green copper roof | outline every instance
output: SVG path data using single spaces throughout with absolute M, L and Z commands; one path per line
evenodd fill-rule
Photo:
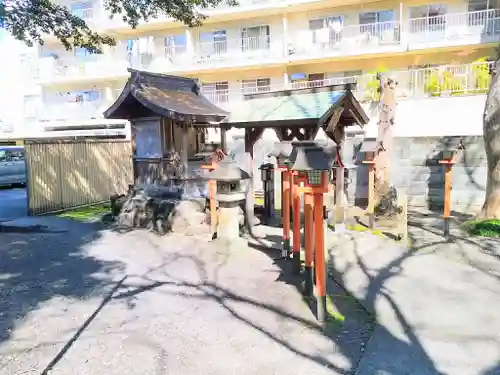
M 249 98 L 233 108 L 227 120 L 230 123 L 265 122 L 290 120 L 319 119 L 329 110 L 331 106 L 340 102 L 346 94 L 345 90 L 339 91 L 330 91 L 311 93 L 291 93 L 287 95 L 273 96 L 265 94 L 254 98 Z

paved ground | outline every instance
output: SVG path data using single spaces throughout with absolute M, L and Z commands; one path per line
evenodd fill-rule
M 406 249 L 394 242 L 389 242 L 370 233 L 347 233 L 338 237 L 330 253 L 336 279 L 358 298 L 366 309 L 376 314 L 378 323 L 369 341 L 356 375 L 388 374 L 421 375 L 443 374 L 458 375 L 487 375 L 500 374 L 500 321 L 497 314 L 500 309 L 500 257 L 500 242 L 496 240 L 466 238 L 453 226 L 453 237 L 446 241 L 441 235 L 441 222 L 436 217 L 413 214 L 409 234 L 413 241 L 411 249 Z
M 0 238 L 0 367 L 3 373 L 11 375 L 30 374 L 76 375 L 85 374 L 152 374 L 215 374 L 219 375 L 230 374 L 348 374 L 360 361 L 362 347 L 370 335 L 372 326 L 365 311 L 338 287 L 330 285 L 338 309 L 346 318 L 344 322 L 332 322 L 324 332 L 316 326 L 313 316 L 294 285 L 281 269 L 289 266 L 274 262 L 267 254 L 257 250 L 228 252 L 218 251 L 206 244 L 206 238 L 169 236 L 159 237 L 147 232 L 137 231 L 121 234 L 107 230 L 97 231 L 96 224 L 83 224 L 55 218 L 23 220 L 31 225 L 41 220 L 54 228 L 41 233 L 4 233 Z
M 10 220 L 25 216 L 27 211 L 27 204 L 26 189 L 22 188 L 0 188 L 0 221 Z

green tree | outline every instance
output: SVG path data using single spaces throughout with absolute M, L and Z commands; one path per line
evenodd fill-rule
M 48 34 L 52 34 L 69 50 L 76 47 L 82 47 L 93 53 L 101 53 L 104 45 L 116 45 L 112 37 L 94 32 L 82 19 L 72 14 L 71 10 L 65 6 L 56 4 L 53 0 L 27 0 L 19 1 L 5 0 L 0 2 L 0 24 L 3 24 L 3 28 L 17 39 L 31 46 L 38 43 L 43 45 L 43 38 Z M 224 2 L 232 6 L 237 5 L 236 0 L 103 0 L 104 9 L 111 18 L 118 16 L 133 28 L 137 27 L 138 23 L 142 20 L 146 21 L 166 15 L 191 27 L 198 26 L 205 17 L 202 10 Z

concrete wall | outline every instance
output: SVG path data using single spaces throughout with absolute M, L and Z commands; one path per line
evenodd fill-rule
M 447 136 L 445 137 L 417 137 L 395 138 L 391 167 L 391 178 L 398 191 L 407 195 L 411 206 L 440 210 L 443 204 L 444 190 L 444 167 L 439 164 L 440 155 L 439 148 L 448 145 L 454 148 L 461 140 L 466 149 L 459 154 L 456 165 L 452 168 L 452 209 L 461 212 L 474 212 L 480 209 L 484 199 L 487 174 L 486 158 L 482 136 Z M 356 171 L 356 197 L 367 197 L 367 178 L 368 172 L 365 166 L 359 165 Z M 358 161 L 361 157 L 357 151 L 361 138 L 349 140 L 346 146 L 346 153 L 357 155 Z

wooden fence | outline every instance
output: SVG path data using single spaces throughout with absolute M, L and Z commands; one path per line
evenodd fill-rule
M 88 139 L 79 140 L 71 139 L 48 139 L 26 140 L 25 145 L 26 156 L 28 197 L 28 214 L 33 215 L 44 214 L 80 206 L 93 204 L 108 200 L 110 195 L 126 193 L 129 185 L 133 183 L 132 145 L 129 139 Z

